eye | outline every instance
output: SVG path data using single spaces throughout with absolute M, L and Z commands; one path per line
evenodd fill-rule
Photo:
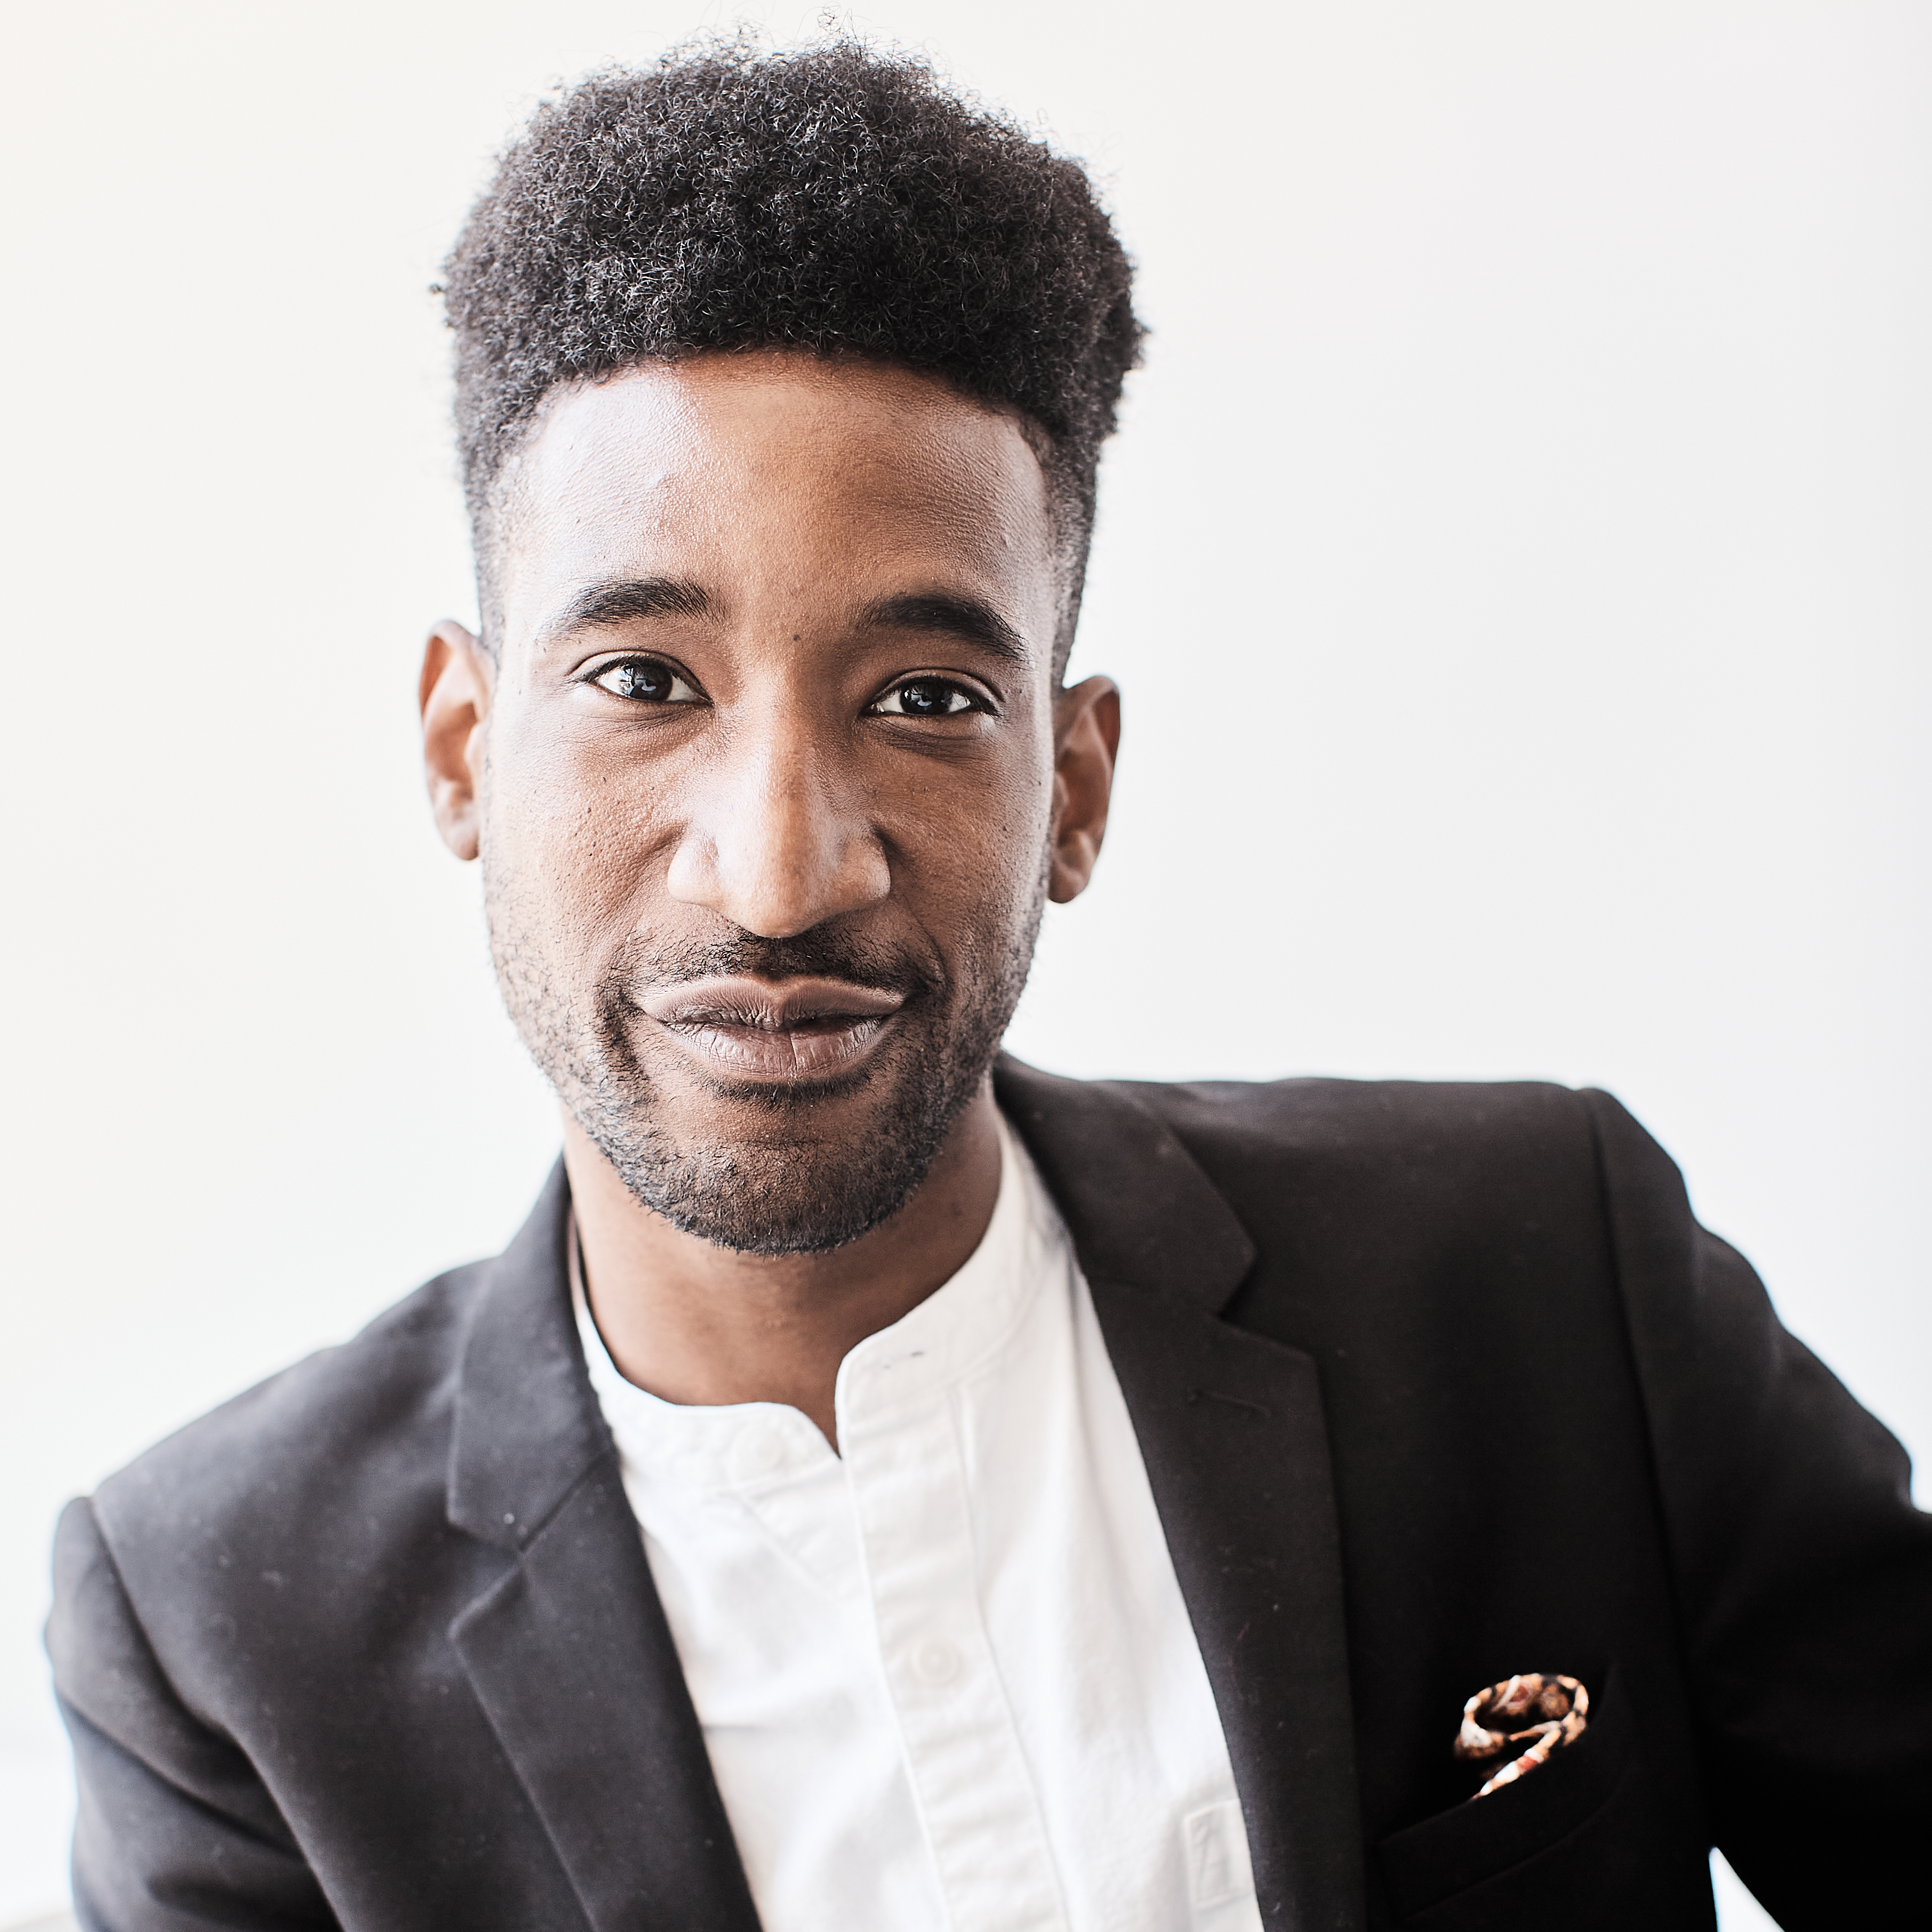
M 986 711 L 990 709 L 985 700 L 956 681 L 937 676 L 922 676 L 902 681 L 868 706 L 868 714 L 924 718 L 952 716 L 970 711 Z
M 669 664 L 656 658 L 627 658 L 607 665 L 589 680 L 597 687 L 620 698 L 646 703 L 688 703 L 699 700 L 702 694 Z

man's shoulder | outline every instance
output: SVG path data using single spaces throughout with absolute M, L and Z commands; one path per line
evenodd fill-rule
M 1370 1144 L 1451 1136 L 1466 1138 L 1574 1117 L 1586 1096 L 1574 1088 L 1546 1080 L 1462 1081 L 1298 1076 L 1269 1080 L 1131 1081 L 1108 1082 L 1166 1118 L 1205 1130 L 1266 1134 L 1298 1142 Z
M 1082 1082 L 1040 1074 L 1009 1060 L 998 1071 L 1000 1100 L 1033 1150 L 1089 1270 L 1184 1283 L 1265 1282 L 1313 1268 L 1331 1282 L 1355 1279 L 1372 1258 L 1394 1282 L 1438 1282 L 1460 1275 L 1469 1257 L 1538 1254 L 1544 1274 L 1574 1274 L 1580 1255 L 1606 1250 L 1618 1159 L 1636 1149 L 1674 1176 L 1666 1158 L 1609 1095 L 1538 1082 L 1481 1083 L 1300 1078 L 1264 1082 Z
M 1207 1166 L 1256 1156 L 1396 1172 L 1442 1167 L 1468 1172 L 1582 1160 L 1594 1162 L 1597 1144 L 1606 1124 L 1632 1122 L 1610 1095 L 1542 1081 L 1466 1082 L 1296 1077 L 1269 1082 L 1120 1082 L 1121 1090 L 1158 1117 Z
M 1268 1081 L 1068 1081 L 1007 1061 L 1002 1070 L 1006 1091 L 1073 1127 L 1084 1112 L 1130 1108 L 1153 1116 L 1214 1178 L 1233 1180 L 1263 1172 L 1277 1178 L 1288 1169 L 1396 1179 L 1432 1172 L 1474 1175 L 1595 1161 L 1600 1136 L 1642 1132 L 1610 1095 L 1542 1081 L 1459 1082 L 1300 1077 Z
M 491 1264 L 479 1262 L 434 1278 L 380 1315 L 350 1341 L 314 1352 L 166 1436 L 100 1485 L 94 1510 L 116 1558 L 139 1570 L 148 1558 L 237 1559 L 245 1545 L 273 1570 L 272 1544 L 323 1543 L 350 1523 L 432 1509 L 440 1516 L 455 1390 L 470 1310 Z
M 1539 1081 L 1474 1082 L 1306 1078 L 1265 1082 L 1132 1083 L 1126 1090 L 1160 1120 L 1250 1222 L 1274 1219 L 1270 1209 L 1292 1207 L 1301 1223 L 1341 1212 L 1376 1219 L 1396 1214 L 1420 1238 L 1432 1228 L 1443 1239 L 1498 1220 L 1513 1223 L 1564 1204 L 1564 1211 L 1593 1220 L 1601 1207 L 1601 1144 L 1604 1132 L 1642 1132 L 1609 1095 Z

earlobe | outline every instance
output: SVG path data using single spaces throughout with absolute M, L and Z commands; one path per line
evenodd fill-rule
M 1111 680 L 1096 676 L 1060 693 L 1055 702 L 1054 806 L 1048 896 L 1054 902 L 1064 903 L 1078 896 L 1089 883 L 1104 838 L 1120 729 L 1120 694 Z
M 479 802 L 482 725 L 489 709 L 492 687 L 490 667 L 478 640 L 464 626 L 446 620 L 434 627 L 426 643 L 418 692 L 427 778 L 434 819 L 443 840 L 460 860 L 475 860 L 480 848 Z

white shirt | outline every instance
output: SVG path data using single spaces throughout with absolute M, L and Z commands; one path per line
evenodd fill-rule
M 1121 1394 L 1066 1232 L 1029 1158 L 1002 1120 L 1001 1186 L 988 1232 L 965 1265 L 931 1297 L 845 1357 L 835 1387 L 839 1455 L 804 1414 L 784 1404 L 676 1406 L 623 1380 L 577 1292 L 584 1350 L 760 1920 L 778 1932 L 1260 1932 L 1246 1843 L 1223 1734 Z

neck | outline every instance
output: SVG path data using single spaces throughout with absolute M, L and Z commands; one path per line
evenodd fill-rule
M 949 1280 L 974 1252 L 990 1220 L 1000 1186 L 1000 1151 L 990 1078 L 956 1124 L 926 1179 L 905 1206 L 877 1230 L 828 1253 L 769 1257 L 740 1254 L 686 1234 L 639 1204 L 573 1119 L 564 1119 L 565 1153 L 592 1312 L 616 1367 L 628 1382 L 680 1405 L 723 1405 L 758 1401 L 788 1403 L 807 1414 L 836 1448 L 834 1390 L 840 1363 L 855 1345 L 901 1318 Z

